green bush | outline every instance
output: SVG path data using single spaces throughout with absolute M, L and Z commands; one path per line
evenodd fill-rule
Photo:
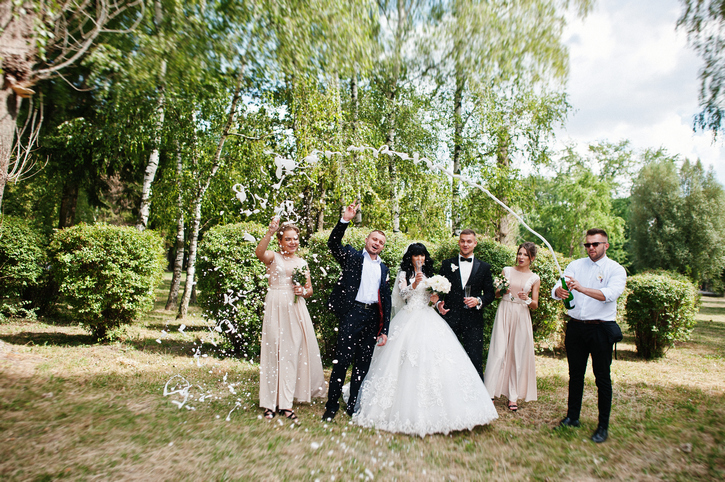
M 91 225 L 81 224 L 70 228 L 56 232 L 51 244 L 53 271 L 62 300 L 73 308 L 81 324 L 100 340 L 110 338 L 113 330 L 124 324 L 128 324 L 145 312 L 153 308 L 156 286 L 160 283 L 164 264 L 162 240 L 154 231 L 139 232 L 134 227 L 120 227 L 103 224 Z
M 257 243 L 246 239 L 250 234 L 258 240 L 267 232 L 267 227 L 254 223 L 240 223 L 212 227 L 205 235 L 199 246 L 198 271 L 198 303 L 202 307 L 204 315 L 216 324 L 216 329 L 224 338 L 228 344 L 225 350 L 253 359 L 259 356 L 261 332 L 264 312 L 264 302 L 268 285 L 265 265 L 258 260 L 254 253 Z M 276 236 L 268 249 L 273 250 L 278 249 Z
M 44 237 L 23 219 L 3 215 L 0 219 L 0 320 L 9 316 L 34 317 L 34 311 L 30 306 L 33 291 L 47 283 L 47 256 Z
M 628 331 L 634 334 L 637 351 L 644 359 L 660 358 L 677 341 L 688 340 L 696 323 L 695 316 L 699 300 L 696 288 L 687 277 L 675 273 L 659 271 L 639 274 L 628 278 L 627 283 L 628 295 L 626 299 L 626 319 L 628 326 Z
M 326 230 L 315 233 L 310 239 L 304 255 L 310 267 L 314 293 L 308 300 L 308 308 L 314 324 L 324 364 L 329 364 L 334 357 L 337 337 L 337 319 L 327 306 L 327 300 L 332 289 L 340 274 L 340 267 L 328 249 L 327 243 L 331 230 Z M 403 252 L 410 242 L 403 233 L 387 233 L 386 245 L 381 254 L 382 261 L 390 268 L 391 287 L 397 272 Z M 373 228 L 359 228 L 349 227 L 342 241 L 343 245 L 349 244 L 358 249 L 362 249 L 364 245 L 364 240 Z M 433 244 L 423 241 L 431 252 Z
M 531 270 L 540 276 L 541 282 L 539 298 L 539 307 L 531 312 L 535 341 L 539 344 L 549 343 L 561 328 L 563 307 L 562 303 L 552 299 L 550 295 L 551 289 L 558 279 L 558 270 L 548 249 L 539 247 L 536 260 L 531 266 Z M 490 264 L 493 278 L 498 277 L 505 266 L 513 266 L 516 258 L 516 248 L 503 245 L 489 238 L 479 237 L 474 253 L 477 258 Z M 484 351 L 488 351 L 493 324 L 500 299 L 496 300 L 483 309 L 484 325 Z M 459 252 L 458 243 L 458 238 L 451 238 L 439 244 L 433 256 L 437 263 L 456 256 Z

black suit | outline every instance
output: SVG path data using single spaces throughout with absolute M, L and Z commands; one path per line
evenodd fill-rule
M 348 413 L 352 415 L 360 387 L 369 368 L 377 337 L 381 334 L 387 335 L 391 308 L 391 297 L 388 283 L 389 271 L 386 265 L 381 262 L 381 278 L 378 293 L 378 304 L 367 309 L 355 300 L 361 283 L 364 257 L 363 252 L 355 249 L 350 245 L 342 246 L 341 242 L 349 223 L 338 222 L 328 238 L 328 246 L 335 259 L 340 263 L 342 272 L 328 299 L 328 306 L 337 316 L 339 321 L 337 347 L 329 385 L 328 401 L 326 405 L 326 411 L 336 413 L 339 407 L 339 401 L 348 366 L 353 362 L 350 391 L 347 408 Z
M 462 285 L 459 267 L 459 256 L 443 261 L 439 273 L 451 282 L 451 290 L 445 297 L 444 308 L 451 310 L 443 317 L 457 335 L 470 359 L 483 381 L 483 330 L 484 326 L 482 308 L 494 301 L 495 293 L 490 265 L 474 258 L 470 275 L 466 285 L 471 287 L 470 296 L 478 298 L 482 301 L 480 308 L 467 308 L 463 301 L 464 295 L 464 289 Z

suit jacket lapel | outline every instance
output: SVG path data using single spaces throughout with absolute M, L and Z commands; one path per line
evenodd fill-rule
M 451 269 L 453 276 L 456 276 L 458 281 L 458 285 L 463 289 L 463 285 L 462 280 L 460 269 L 460 258 L 461 257 L 457 256 L 453 259 L 451 264 L 457 266 L 455 270 Z
M 481 261 L 474 257 L 473 261 L 473 265 L 471 271 L 471 272 L 467 281 L 467 285 L 470 285 L 481 265 Z

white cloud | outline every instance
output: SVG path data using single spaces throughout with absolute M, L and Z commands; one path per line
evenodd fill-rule
M 560 137 L 574 141 L 582 146 L 600 140 L 617 141 L 628 138 L 636 149 L 665 147 L 670 154 L 679 154 L 693 160 L 699 157 L 705 165 L 713 165 L 721 183 L 725 184 L 725 148 L 722 140 L 713 146 L 710 133 L 692 132 L 692 118 L 698 111 L 699 69 L 702 62 L 687 45 L 685 32 L 674 29 L 681 10 L 681 3 L 676 0 L 644 0 L 639 2 L 611 1 L 598 3 L 596 9 L 584 20 L 570 19 L 566 34 L 571 57 L 568 90 L 574 111 Z

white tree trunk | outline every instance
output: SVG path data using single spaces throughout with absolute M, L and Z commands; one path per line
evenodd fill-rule
M 226 123 L 221 134 L 214 157 L 212 168 L 206 179 L 203 183 L 199 179 L 197 193 L 194 200 L 194 213 L 191 225 L 191 234 L 187 267 L 187 273 L 184 293 L 177 317 L 177 319 L 184 318 L 188 311 L 188 307 L 192 296 L 192 292 L 195 282 L 194 278 L 195 274 L 195 263 L 196 259 L 198 238 L 201 221 L 201 208 L 204 197 L 212 180 L 221 166 L 222 150 L 233 123 L 236 111 L 241 95 L 244 68 L 242 66 L 239 71 L 233 97 L 228 114 Z
M 454 137 L 453 160 L 453 173 L 460 176 L 461 170 L 462 136 L 463 132 L 462 103 L 463 91 L 465 80 L 461 69 L 457 65 L 456 74 L 456 89 L 454 93 Z M 460 185 L 457 178 L 452 178 L 452 213 L 452 232 L 453 236 L 459 236 L 462 230 L 461 225 L 461 214 Z
M 177 202 L 177 224 L 176 247 L 176 254 L 174 263 L 173 274 L 169 295 L 165 309 L 170 310 L 174 308 L 178 305 L 178 298 L 184 255 L 184 244 L 185 240 L 184 233 L 183 185 L 182 181 L 183 161 L 180 149 L 177 144 L 177 170 L 176 168 L 178 193 Z
M 147 227 L 150 210 L 150 201 L 152 184 L 155 178 L 159 163 L 161 139 L 165 115 L 165 92 L 164 85 L 167 67 L 166 59 L 163 59 L 160 67 L 159 80 L 160 84 L 159 91 L 159 96 L 156 109 L 156 113 L 155 132 L 153 142 L 153 147 L 146 168 L 142 186 L 141 199 L 136 227 L 140 231 L 144 231 Z
M 182 319 L 186 316 L 191 298 L 193 289 L 195 282 L 195 264 L 197 252 L 198 238 L 201 221 L 201 207 L 203 199 L 203 194 L 195 199 L 194 208 L 194 213 L 191 224 L 191 234 L 187 264 L 186 279 L 184 291 L 178 312 L 177 319 Z

